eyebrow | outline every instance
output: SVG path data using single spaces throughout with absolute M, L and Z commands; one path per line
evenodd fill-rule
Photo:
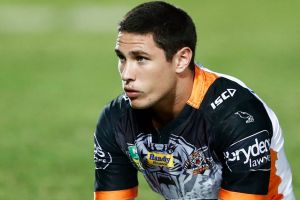
M 151 56 L 149 54 L 143 51 L 138 50 L 136 51 L 131 51 L 130 50 L 129 55 L 136 56 L 144 55 L 145 56 Z
M 135 51 L 131 51 L 130 50 L 129 55 L 134 57 L 143 55 L 146 56 L 151 56 L 149 54 L 143 51 L 137 50 Z M 124 55 L 120 50 L 116 49 L 115 48 L 115 52 L 119 57 L 119 55 L 124 56 Z
M 115 53 L 119 56 L 123 56 L 123 54 L 120 50 L 116 49 L 115 48 Z

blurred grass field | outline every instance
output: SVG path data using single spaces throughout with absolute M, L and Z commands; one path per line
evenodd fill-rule
M 117 61 L 113 50 L 115 42 L 117 22 L 128 10 L 141 1 L 91 1 L 67 0 L 57 1 L 19 0 L 0 0 L 0 199 L 7 200 L 19 199 L 28 200 L 36 199 L 49 200 L 74 200 L 93 199 L 93 133 L 98 115 L 105 104 L 120 93 L 121 89 L 117 68 Z M 285 134 L 285 149 L 293 171 L 295 195 L 300 199 L 300 161 L 299 157 L 300 147 L 299 103 L 300 93 L 299 87 L 300 39 L 299 13 L 300 2 L 295 0 L 279 1 L 240 1 L 236 0 L 220 1 L 199 0 L 181 1 L 170 1 L 186 10 L 193 18 L 198 29 L 197 61 L 215 71 L 233 75 L 241 79 L 269 104 L 278 116 Z M 144 200 L 163 199 L 151 191 L 141 177 L 139 199 Z

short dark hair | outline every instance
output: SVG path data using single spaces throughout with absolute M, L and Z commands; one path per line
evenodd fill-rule
M 194 70 L 194 60 L 197 37 L 195 26 L 192 19 L 185 11 L 167 3 L 162 1 L 154 1 L 141 4 L 131 10 L 127 13 L 119 24 L 118 32 L 125 32 L 142 34 L 146 34 L 150 33 L 153 34 L 153 38 L 158 47 L 164 50 L 167 61 L 170 61 L 178 50 L 184 47 L 188 47 L 193 51 L 192 59 L 189 65 L 190 70 Z

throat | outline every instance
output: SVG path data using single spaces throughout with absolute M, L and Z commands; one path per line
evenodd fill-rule
M 179 107 L 178 106 L 176 110 L 174 109 L 166 109 L 166 106 L 165 109 L 156 110 L 152 110 L 151 113 L 151 117 L 152 123 L 154 127 L 154 128 L 159 129 L 165 126 L 172 121 L 180 114 L 183 109 L 185 105 L 185 103 Z
M 192 92 L 193 87 L 193 83 L 194 73 L 189 70 L 186 70 L 179 78 L 180 82 L 179 80 L 174 90 L 167 95 L 166 95 L 156 104 L 150 108 L 151 116 L 152 123 L 155 128 L 161 128 L 165 126 L 176 118 L 183 110 Z
M 168 117 L 164 116 L 162 117 L 152 117 L 152 123 L 155 129 L 159 129 L 163 127 L 175 118 L 176 117 Z

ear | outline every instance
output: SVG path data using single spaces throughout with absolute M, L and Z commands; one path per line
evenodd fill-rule
M 175 68 L 176 73 L 180 73 L 184 71 L 189 65 L 191 61 L 193 53 L 191 49 L 188 47 L 184 47 L 177 51 L 175 58 L 176 70 Z

